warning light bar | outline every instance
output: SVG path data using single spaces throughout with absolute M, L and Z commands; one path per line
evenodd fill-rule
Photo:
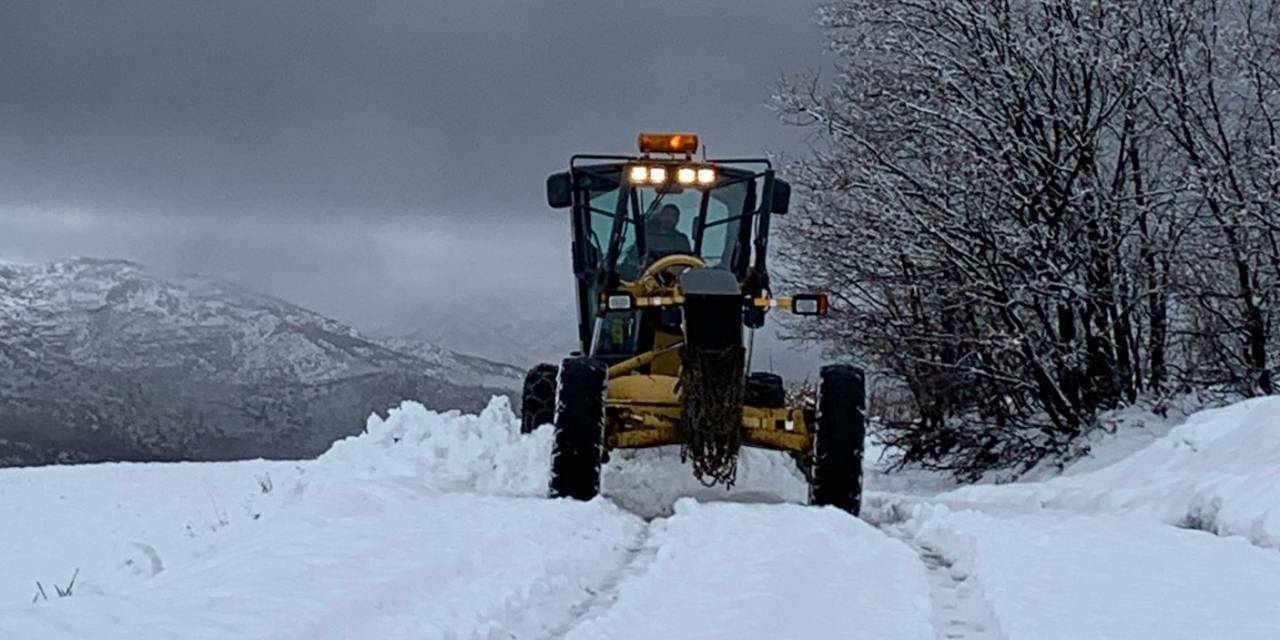
M 697 151 L 698 145 L 698 135 L 691 133 L 640 133 L 638 141 L 640 153 L 678 153 L 691 154 Z

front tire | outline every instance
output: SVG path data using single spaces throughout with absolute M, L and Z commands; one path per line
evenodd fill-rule
M 602 445 L 604 434 L 605 396 L 607 389 L 608 367 L 601 361 L 583 357 L 565 359 L 559 371 L 559 381 L 554 422 L 554 440 L 551 463 L 550 496 L 554 498 L 567 497 L 579 500 L 589 500 L 599 495 Z
M 810 503 L 814 505 L 834 506 L 857 516 L 860 510 L 862 494 L 862 462 L 865 444 L 865 379 L 862 370 L 848 365 L 830 365 L 822 368 L 815 425 L 813 466 L 810 484 Z
M 558 368 L 555 364 L 540 363 L 529 370 L 524 380 L 521 401 L 521 434 L 532 433 L 540 425 L 553 423 L 555 412 Z

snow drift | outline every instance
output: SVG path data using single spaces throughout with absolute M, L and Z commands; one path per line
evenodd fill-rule
M 1280 485 L 1277 481 L 1280 465 L 1280 396 L 1248 400 L 1222 408 L 1197 412 L 1161 439 L 1125 459 L 1095 471 L 1033 483 L 965 487 L 940 496 L 945 501 L 1012 505 L 1021 507 L 1074 509 L 1131 515 L 1218 534 L 1244 536 L 1257 545 L 1280 549 Z
M 352 478 L 414 477 L 420 482 L 442 491 L 464 491 L 513 496 L 545 495 L 548 482 L 551 433 L 545 429 L 521 436 L 518 422 L 506 397 L 496 397 L 478 416 L 455 411 L 437 413 L 416 402 L 405 402 L 389 411 L 385 419 L 375 415 L 369 417 L 364 433 L 338 441 L 309 467 L 315 474 L 327 479 L 342 481 Z

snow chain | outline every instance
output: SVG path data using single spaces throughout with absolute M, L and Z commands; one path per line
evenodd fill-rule
M 681 450 L 682 461 L 692 460 L 693 475 L 706 487 L 721 483 L 731 488 L 735 480 L 738 454 L 740 449 L 744 393 L 744 350 L 740 345 L 721 349 L 702 349 L 686 345 L 683 350 L 680 381 L 683 397 L 682 428 L 683 440 Z

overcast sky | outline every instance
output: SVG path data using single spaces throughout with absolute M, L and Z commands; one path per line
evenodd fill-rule
M 769 85 L 782 74 L 816 68 L 823 61 L 813 2 L 768 0 L 704 2 L 534 1 L 303 2 L 262 0 L 65 2 L 12 0 L 0 3 L 0 259 L 29 262 L 79 255 L 126 258 L 168 269 L 225 276 L 374 331 L 411 331 L 447 302 L 547 299 L 568 304 L 567 219 L 545 207 L 542 182 L 575 152 L 632 152 L 638 130 L 697 130 L 713 156 L 802 150 L 802 132 L 783 127 L 766 107 Z

